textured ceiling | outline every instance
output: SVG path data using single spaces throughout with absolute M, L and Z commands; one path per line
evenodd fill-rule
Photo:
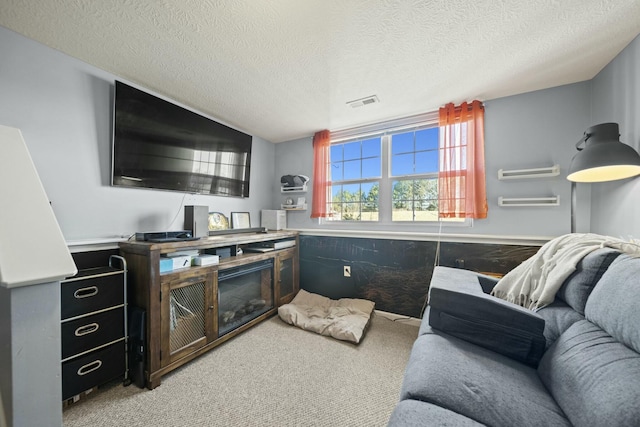
M 591 79 L 640 33 L 640 0 L 501 0 L 161 0 L 0 0 L 0 25 L 10 29 L 159 94 L 169 97 L 248 133 L 276 142 L 306 137 L 321 129 L 336 130 L 434 110 L 445 103 L 476 99 L 485 100 Z M 346 102 L 375 94 L 381 102 L 353 109 Z

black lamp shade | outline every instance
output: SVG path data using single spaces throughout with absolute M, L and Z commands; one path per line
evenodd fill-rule
M 567 179 L 576 182 L 598 182 L 622 179 L 640 175 L 640 155 L 630 146 L 619 141 L 619 128 L 617 123 L 604 123 L 589 128 L 585 133 L 585 148 L 574 156 L 571 162 Z

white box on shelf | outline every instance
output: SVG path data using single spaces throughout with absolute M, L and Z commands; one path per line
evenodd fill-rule
M 219 263 L 219 256 L 217 255 L 203 254 L 205 255 L 200 255 L 193 258 L 193 264 L 199 266 L 203 266 L 217 264 Z
M 286 221 L 286 210 L 261 210 L 261 226 L 269 230 L 277 230 L 286 229 L 287 226 Z
M 173 270 L 177 269 L 189 267 L 191 266 L 191 256 L 175 256 L 170 258 L 173 262 Z

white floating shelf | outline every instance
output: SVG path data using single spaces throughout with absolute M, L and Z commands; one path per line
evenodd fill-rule
M 542 178 L 549 177 L 558 176 L 560 173 L 560 167 L 558 164 L 548 167 L 536 168 L 528 169 L 510 170 L 498 169 L 498 180 L 517 179 Z
M 524 206 L 559 206 L 560 202 L 560 196 L 543 197 L 525 198 L 507 198 L 501 196 L 498 200 L 498 205 L 503 207 Z
M 307 208 L 307 204 L 305 203 L 306 204 L 296 205 L 291 205 L 281 204 L 281 209 L 286 210 L 306 210 Z
M 282 186 L 281 189 L 281 193 L 287 193 L 306 192 L 307 190 L 307 185 L 305 182 L 305 184 L 301 186 L 287 187 Z

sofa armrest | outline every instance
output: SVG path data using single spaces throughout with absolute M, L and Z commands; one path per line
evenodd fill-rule
M 482 290 L 488 288 L 486 280 L 474 272 L 446 267 L 436 267 L 431 282 L 429 294 L 429 323 L 431 327 L 533 366 L 537 365 L 545 349 L 544 327 L 545 323 L 544 319 L 532 311 L 489 295 Z

